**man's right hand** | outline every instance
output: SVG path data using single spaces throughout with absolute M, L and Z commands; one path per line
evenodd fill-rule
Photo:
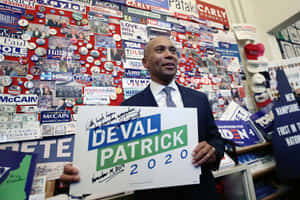
M 79 170 L 75 167 L 71 165 L 73 164 L 67 164 L 64 166 L 64 170 L 63 173 L 60 177 L 60 181 L 64 183 L 74 183 L 80 181 Z

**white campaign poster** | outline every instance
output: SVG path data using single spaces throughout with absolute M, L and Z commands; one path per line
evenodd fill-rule
M 70 192 L 71 195 L 80 196 L 84 194 L 97 194 L 98 198 L 119 193 L 141 189 L 193 184 L 199 183 L 199 177 L 202 169 L 193 167 L 191 154 L 198 141 L 197 116 L 196 108 L 167 108 L 147 107 L 85 106 L 79 108 L 77 134 L 75 139 L 74 160 L 74 165 L 80 169 L 80 182 L 71 185 Z

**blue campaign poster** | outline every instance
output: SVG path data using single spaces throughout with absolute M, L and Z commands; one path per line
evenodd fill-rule
M 276 169 L 278 177 L 285 180 L 294 180 L 300 178 L 300 137 L 300 112 L 299 107 L 294 95 L 283 70 L 277 71 L 277 76 L 278 88 L 280 95 L 280 100 L 274 102 L 273 112 L 274 114 L 274 130 L 272 138 L 273 150 L 277 165 Z

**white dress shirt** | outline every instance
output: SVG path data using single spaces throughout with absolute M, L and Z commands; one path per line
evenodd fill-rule
M 150 87 L 151 91 L 155 99 L 155 100 L 159 107 L 167 107 L 166 102 L 166 93 L 161 90 L 165 87 L 167 87 L 151 80 Z M 171 90 L 171 96 L 173 101 L 176 105 L 177 108 L 184 108 L 183 103 L 181 95 L 177 85 L 176 86 L 175 79 L 168 85 L 166 86 L 171 87 L 175 90 Z

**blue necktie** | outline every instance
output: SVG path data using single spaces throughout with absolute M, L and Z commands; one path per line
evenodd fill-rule
M 166 93 L 166 103 L 167 107 L 176 107 L 176 105 L 172 99 L 171 94 L 171 90 L 173 90 L 173 88 L 171 87 L 166 87 L 161 90 Z

